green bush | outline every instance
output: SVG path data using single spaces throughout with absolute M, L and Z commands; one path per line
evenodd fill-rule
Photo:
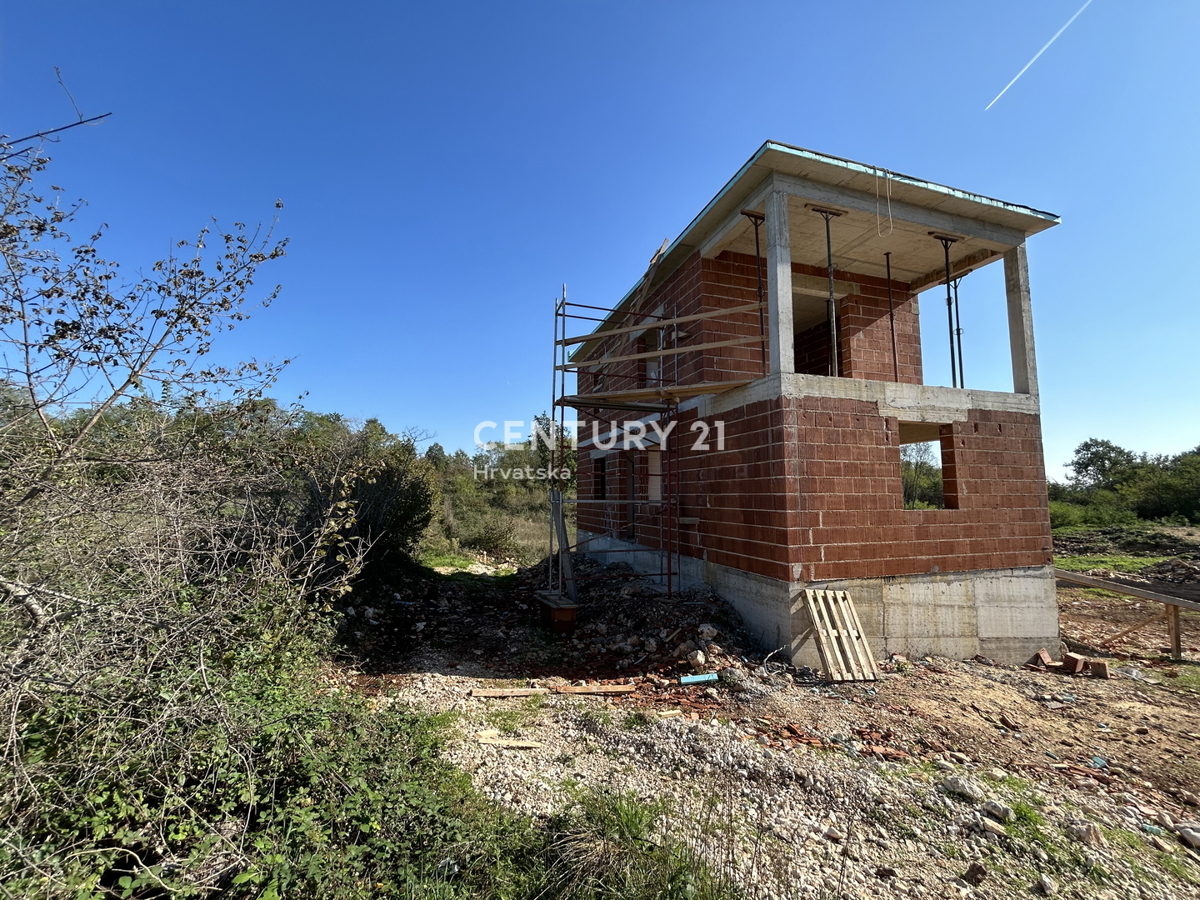
M 1049 505 L 1051 528 L 1059 528 L 1083 526 L 1103 526 L 1131 524 L 1137 520 L 1137 516 L 1132 510 L 1110 503 L 1081 504 L 1058 500 L 1050 500 Z

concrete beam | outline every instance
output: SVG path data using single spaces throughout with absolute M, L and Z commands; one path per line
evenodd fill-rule
M 702 257 L 711 258 L 719 254 L 722 245 L 730 236 L 735 229 L 747 221 L 741 213 L 741 209 L 749 209 L 758 210 L 763 204 L 773 181 L 769 175 L 763 182 L 752 191 L 733 213 L 729 214 L 709 235 L 700 245 L 700 253 Z
M 1004 254 L 1004 263 L 1011 355 L 1012 359 L 1014 392 L 1038 396 L 1038 386 L 1026 245 L 1022 242 Z
M 1026 237 L 1023 232 L 1004 226 L 923 207 L 901 201 L 891 200 L 891 212 L 894 219 L 918 225 L 929 230 L 976 238 L 1006 247 L 1012 247 L 1023 243 Z M 774 173 L 774 188 L 810 202 L 826 204 L 849 210 L 877 214 L 877 199 L 873 194 L 812 181 L 798 177 Z
M 998 252 L 986 248 L 972 253 L 951 265 L 951 278 L 961 277 L 1001 256 Z M 944 284 L 946 276 L 945 267 L 933 270 L 913 280 L 909 285 L 909 292 L 915 294 L 934 286 Z
M 794 353 L 791 254 L 788 208 L 788 195 L 782 190 L 772 190 L 765 197 L 768 312 L 770 347 L 770 373 L 794 373 Z

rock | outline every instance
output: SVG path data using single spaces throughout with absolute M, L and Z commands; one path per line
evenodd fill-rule
M 1044 895 L 1049 896 L 1053 895 L 1058 889 L 1057 883 L 1047 874 L 1043 873 L 1040 876 L 1036 884 L 1036 889 Z
M 950 793 L 966 798 L 974 802 L 982 802 L 985 795 L 981 786 L 971 779 L 960 776 L 949 776 L 942 783 L 943 789 Z
M 965 873 L 961 876 L 963 881 L 972 886 L 978 886 L 986 879 L 988 872 L 986 868 L 979 862 L 972 862 Z
M 703 668 L 707 661 L 707 658 L 703 651 L 695 650 L 687 655 L 687 662 L 695 669 Z
M 886 879 L 895 878 L 898 874 L 897 870 L 889 866 L 881 865 L 876 868 L 874 874 L 881 879 Z
M 1175 848 L 1172 844 L 1160 837 L 1156 836 L 1151 836 L 1148 841 L 1154 849 L 1163 853 L 1169 853 L 1173 852 Z
M 705 623 L 698 626 L 697 631 L 698 637 L 703 641 L 711 641 L 719 634 L 719 630 L 712 624 Z
M 998 800 L 992 799 L 985 802 L 983 806 L 983 811 L 1000 822 L 1005 823 L 1009 823 L 1015 820 L 1015 813 L 1012 808 Z
M 1185 844 L 1194 849 L 1200 849 L 1200 829 L 1186 826 L 1180 828 L 1178 833 L 1180 838 Z
M 1089 846 L 1100 846 L 1104 844 L 1104 838 L 1099 826 L 1091 822 L 1070 825 L 1068 831 L 1077 841 Z
M 691 641 L 686 641 L 677 645 L 672 655 L 676 658 L 681 659 L 685 659 L 691 653 L 697 649 L 695 644 Z
M 980 820 L 980 827 L 985 833 L 999 837 L 1007 837 L 1007 831 L 1004 826 L 988 818 Z
M 838 844 L 846 838 L 846 833 L 834 825 L 830 825 L 825 829 L 823 837 Z
M 651 638 L 647 638 L 642 641 L 642 648 L 647 654 L 651 654 L 657 652 L 657 642 Z

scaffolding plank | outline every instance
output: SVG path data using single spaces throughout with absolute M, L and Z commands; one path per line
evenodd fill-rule
M 1054 572 L 1055 579 L 1068 582 L 1150 600 L 1185 609 L 1200 611 L 1200 603 L 1193 601 L 1131 586 L 1121 583 L 1068 571 L 1055 567 Z
M 604 339 L 611 336 L 644 331 L 654 328 L 658 328 L 723 316 L 752 312 L 765 308 L 767 304 L 755 302 L 731 308 L 712 310 L 705 312 L 604 330 L 597 330 L 587 335 L 564 338 L 557 341 L 562 346 Z M 760 336 L 760 340 L 765 338 Z
M 592 406 L 606 406 L 605 400 L 613 402 L 664 399 L 679 399 L 706 394 L 715 394 L 751 383 L 754 379 L 737 380 L 683 384 L 666 387 L 635 389 L 578 395 L 568 395 L 562 398 L 560 404 L 574 408 Z
M 569 370 L 629 361 L 633 361 L 692 352 L 698 352 L 753 343 L 762 343 L 765 338 L 761 335 L 745 337 L 713 342 L 662 349 L 613 357 L 603 357 L 571 362 L 556 366 L 557 370 L 565 371 Z

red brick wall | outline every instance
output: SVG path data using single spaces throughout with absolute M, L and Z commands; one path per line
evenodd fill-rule
M 1050 562 L 1050 538 L 1039 417 L 1031 415 L 974 410 L 967 421 L 944 426 L 944 443 L 952 444 L 952 462 L 945 467 L 947 495 L 959 508 L 938 510 L 905 510 L 902 503 L 897 419 L 880 417 L 874 403 L 824 398 L 786 400 L 789 419 L 795 422 L 801 460 L 795 488 L 801 498 L 800 533 L 802 580 L 811 581 L 1044 565 Z
M 838 271 L 834 274 L 839 282 L 853 284 L 853 291 L 839 301 L 839 344 L 842 376 L 878 380 L 894 380 L 887 280 Z M 724 250 L 715 260 L 702 260 L 704 309 L 726 308 L 756 301 L 755 257 Z M 906 284 L 893 281 L 892 286 L 900 382 L 922 384 L 920 338 L 916 299 L 906 292 Z M 705 366 L 705 380 L 728 380 L 758 377 L 762 370 L 760 346 L 751 344 L 742 347 L 717 349 Z M 828 322 L 795 334 L 796 373 L 828 375 Z M 741 314 L 705 324 L 705 343 L 759 334 L 758 314 Z M 827 278 L 827 269 L 793 263 L 793 274 Z M 764 284 L 766 275 L 765 257 L 762 261 Z

